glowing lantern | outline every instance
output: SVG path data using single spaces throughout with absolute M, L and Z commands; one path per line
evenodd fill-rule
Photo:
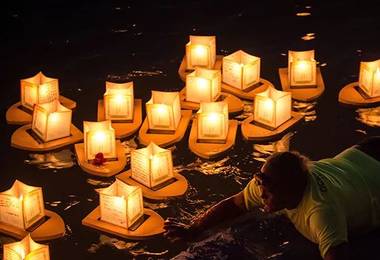
M 375 60 L 377 61 L 369 62 L 361 62 L 360 65 L 359 83 L 359 87 L 371 98 L 380 96 L 380 60 Z
M 100 210 L 101 220 L 121 227 L 128 228 L 132 226 L 139 218 L 143 216 L 143 207 L 142 190 L 140 187 L 128 185 L 121 181 L 117 179 L 113 184 L 106 188 L 96 190 L 99 192 L 100 198 Z
M 250 55 L 243 51 L 240 50 L 232 54 L 223 58 L 223 81 L 229 85 L 239 89 L 244 90 L 260 82 L 260 58 Z
M 288 56 L 288 74 L 290 85 L 291 86 L 295 87 L 316 86 L 316 62 L 314 58 L 314 49 L 309 51 L 303 51 L 299 52 L 293 51 L 289 51 Z
M 269 86 L 266 91 L 256 94 L 254 104 L 254 121 L 255 121 L 271 128 L 276 128 L 291 118 L 291 93 L 287 92 L 279 91 Z
M 150 100 L 146 104 L 146 108 L 147 116 L 148 120 L 149 130 L 166 131 L 175 131 L 179 124 L 181 117 L 181 110 L 180 103 L 179 92 L 168 92 L 152 91 L 152 96 Z
M 29 186 L 17 180 L 16 180 L 10 189 L 0 193 L 0 222 L 19 228 L 24 230 L 28 228 L 45 216 L 44 202 L 43 199 L 42 189 L 38 187 Z
M 133 82 L 124 83 L 120 84 L 108 82 L 106 82 L 106 92 L 104 95 L 104 103 L 105 119 L 115 121 L 129 121 L 133 120 L 134 105 L 134 101 Z
M 33 132 L 45 142 L 65 137 L 70 136 L 70 130 L 72 114 L 71 110 L 61 105 L 58 100 L 51 101 L 53 102 L 35 105 L 33 113 L 32 128 Z
M 221 74 L 220 70 L 213 70 L 198 68 L 196 68 L 194 72 L 191 73 L 186 76 L 186 100 L 189 101 L 198 103 L 203 102 L 211 102 L 217 100 L 220 94 L 221 90 Z
M 216 41 L 215 36 L 190 36 L 190 41 L 186 45 L 186 55 L 187 69 L 195 69 L 196 66 L 204 67 L 207 68 L 212 69 L 214 66 L 216 58 Z
M 50 260 L 49 250 L 49 246 L 37 243 L 33 241 L 29 234 L 25 238 L 18 242 L 11 243 L 7 244 L 4 244 L 3 249 L 4 255 L 3 253 L 4 260 L 24 260 L 22 259 L 31 260 Z
M 86 160 L 90 161 L 95 159 L 96 154 L 102 153 L 105 159 L 117 159 L 116 147 L 115 132 L 111 125 L 111 121 L 107 120 L 108 121 L 94 122 L 83 121 L 84 129 L 84 140 L 85 156 Z
M 30 78 L 24 79 L 21 80 L 21 105 L 33 111 L 34 104 L 41 104 L 50 102 L 59 99 L 59 94 L 58 79 L 51 78 L 47 77 L 41 72 Z
M 215 141 L 225 141 L 228 133 L 228 128 L 229 124 L 228 119 L 228 104 L 225 102 L 211 102 L 207 103 L 201 103 L 200 108 L 197 113 L 197 119 L 198 127 L 197 131 L 198 137 L 198 141 L 210 142 Z
M 132 178 L 146 186 L 150 188 L 154 187 L 160 184 L 165 182 L 173 177 L 173 168 L 172 155 L 170 150 L 165 149 L 161 148 L 153 143 L 150 143 L 146 148 L 138 149 L 132 151 L 131 156 L 131 164 Z

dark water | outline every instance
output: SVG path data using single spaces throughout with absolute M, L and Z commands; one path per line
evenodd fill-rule
M 278 69 L 287 65 L 287 50 L 315 49 L 327 90 L 316 103 L 294 103 L 294 109 L 305 113 L 305 120 L 278 142 L 257 144 L 243 141 L 239 131 L 235 147 L 225 156 L 212 161 L 200 160 L 187 149 L 187 136 L 173 148 L 174 164 L 188 179 L 190 187 L 184 198 L 161 202 L 146 201 L 146 206 L 154 209 L 164 217 L 176 217 L 185 223 L 214 203 L 241 190 L 268 155 L 275 151 L 291 149 L 299 150 L 314 160 L 331 156 L 368 136 L 379 134 L 380 108 L 358 109 L 340 105 L 337 101 L 339 89 L 346 84 L 357 80 L 360 60 L 377 60 L 380 56 L 378 37 L 380 26 L 377 10 L 363 1 L 267 1 L 236 1 L 224 3 L 215 1 L 92 1 L 44 3 L 14 3 L 2 8 L 3 27 L 0 45 L 1 91 L 1 159 L 0 190 L 6 190 L 16 178 L 28 184 L 43 187 L 47 209 L 54 210 L 62 216 L 67 226 L 67 235 L 63 238 L 49 242 L 52 259 L 84 259 L 169 258 L 180 254 L 177 258 L 225 258 L 278 259 L 319 258 L 317 248 L 299 235 L 286 220 L 276 217 L 269 218 L 246 216 L 219 232 L 213 231 L 200 242 L 190 245 L 179 243 L 171 244 L 161 237 L 142 242 L 117 239 L 80 225 L 81 219 L 98 205 L 98 196 L 94 188 L 109 185 L 114 179 L 97 179 L 83 173 L 77 165 L 73 165 L 69 149 L 56 154 L 34 155 L 10 147 L 10 136 L 17 127 L 5 124 L 5 109 L 19 100 L 19 79 L 31 76 L 41 70 L 50 76 L 59 78 L 61 94 L 77 101 L 78 106 L 73 115 L 73 123 L 82 129 L 82 120 L 96 121 L 97 100 L 103 96 L 106 80 L 118 81 L 133 80 L 135 84 L 135 96 L 147 102 L 151 90 L 179 90 L 185 85 L 179 78 L 177 72 L 189 34 L 217 35 L 217 53 L 225 55 L 241 49 L 262 58 L 262 76 L 279 86 Z M 380 243 L 379 234 L 373 234 L 366 240 L 355 240 L 352 251 L 357 255 L 365 257 L 377 252 L 375 245 Z M 252 106 L 247 104 L 245 113 L 237 118 L 244 118 Z M 133 149 L 137 145 L 133 140 L 125 145 Z M 10 241 L 5 237 L 0 237 L 0 243 Z

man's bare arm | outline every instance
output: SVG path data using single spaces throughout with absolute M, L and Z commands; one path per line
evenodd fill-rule
M 185 225 L 176 221 L 174 218 L 170 218 L 165 221 L 165 229 L 166 231 L 164 235 L 171 240 L 178 240 L 180 239 L 189 240 L 193 238 L 204 230 L 213 227 L 222 222 L 235 218 L 239 216 L 247 211 L 244 202 L 244 196 L 242 192 L 241 192 L 221 201 L 206 211 L 205 213 L 194 219 L 191 225 Z

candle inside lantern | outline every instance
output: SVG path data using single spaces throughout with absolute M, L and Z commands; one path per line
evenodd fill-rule
M 260 58 L 249 54 L 241 50 L 234 53 L 223 58 L 223 82 L 233 87 L 243 90 L 247 89 L 256 84 L 260 82 Z
M 290 92 L 279 91 L 271 87 L 266 90 L 258 94 L 255 96 L 254 107 L 254 121 L 255 121 L 271 128 L 276 128 L 291 118 L 291 96 Z
M 361 62 L 360 65 L 359 83 L 359 87 L 371 98 L 380 96 L 380 60 L 375 60 L 377 61 L 367 62 Z
M 168 92 L 152 91 L 152 95 L 150 100 L 146 104 L 146 109 L 148 121 L 149 128 L 150 130 L 167 131 L 175 131 L 179 124 L 181 117 L 181 109 L 180 105 L 179 92 Z
M 3 249 L 3 254 L 4 260 L 20 260 L 24 259 L 31 260 L 50 260 L 49 247 L 50 246 L 37 243 L 28 235 L 20 241 L 12 243 L 4 244 Z
M 101 220 L 121 227 L 128 228 L 132 226 L 139 218 L 143 216 L 143 205 L 142 190 L 140 187 L 128 185 L 121 181 L 117 179 L 113 184 L 106 188 L 101 189 L 97 189 L 100 196 L 100 210 Z
M 197 113 L 197 119 L 198 127 L 197 131 L 198 137 L 198 141 L 204 142 L 221 141 L 225 141 L 227 137 L 229 124 L 228 119 L 228 104 L 225 102 L 208 102 L 200 104 L 200 108 Z
M 104 95 L 104 103 L 105 119 L 115 121 L 128 121 L 133 120 L 134 105 L 134 101 L 133 82 L 123 83 L 119 83 L 121 84 L 116 83 L 106 82 L 106 92 Z
M 161 148 L 153 143 L 151 143 L 145 148 L 138 149 L 131 152 L 131 164 L 132 178 L 146 186 L 152 188 L 173 178 L 173 168 L 172 155 L 170 150 Z
M 24 79 L 21 80 L 21 105 L 33 111 L 34 104 L 41 104 L 51 102 L 59 99 L 59 92 L 58 79 L 46 77 L 42 72 L 40 72 L 34 76 L 30 78 Z
M 19 228 L 24 230 L 28 228 L 45 216 L 44 205 L 42 190 L 40 187 L 35 187 L 27 185 L 17 180 L 16 180 L 10 189 L 0 193 L 0 222 Z
M 196 68 L 194 72 L 191 73 L 186 76 L 186 100 L 189 101 L 198 103 L 203 102 L 211 102 L 217 100 L 220 95 L 221 89 L 221 72 L 218 70 L 212 70 L 200 68 Z
M 186 60 L 188 69 L 194 69 L 198 66 L 207 68 L 212 69 L 214 66 L 216 58 L 216 43 L 215 36 L 194 36 L 190 35 L 190 41 L 186 45 Z
M 288 74 L 290 85 L 295 87 L 300 86 L 300 87 L 305 86 L 316 86 L 316 62 L 314 58 L 314 49 L 309 51 L 303 51 L 299 52 L 295 51 L 289 51 L 288 56 Z
M 72 114 L 71 110 L 61 105 L 58 100 L 54 100 L 54 101 L 47 103 L 35 105 L 33 112 L 32 127 L 33 132 L 35 132 L 39 138 L 46 142 L 65 137 L 70 136 L 70 131 Z
M 111 121 L 107 120 L 108 121 L 94 122 L 83 121 L 84 131 L 84 140 L 85 156 L 86 160 L 90 161 L 95 159 L 97 153 L 102 153 L 105 159 L 117 159 L 116 149 L 116 145 L 115 132 L 111 125 Z

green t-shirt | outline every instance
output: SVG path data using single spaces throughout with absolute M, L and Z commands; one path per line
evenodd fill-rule
M 319 244 L 320 254 L 324 257 L 329 248 L 339 244 L 348 240 L 348 234 L 353 235 L 363 233 L 380 226 L 380 162 L 352 146 L 333 158 L 325 159 L 314 162 L 310 162 L 309 169 L 308 183 L 303 197 L 297 208 L 290 210 L 286 209 L 282 211 L 291 221 L 299 232 L 311 241 Z M 255 207 L 259 207 L 263 206 L 263 202 L 260 196 L 260 187 L 252 180 L 243 191 L 246 208 L 250 210 Z

